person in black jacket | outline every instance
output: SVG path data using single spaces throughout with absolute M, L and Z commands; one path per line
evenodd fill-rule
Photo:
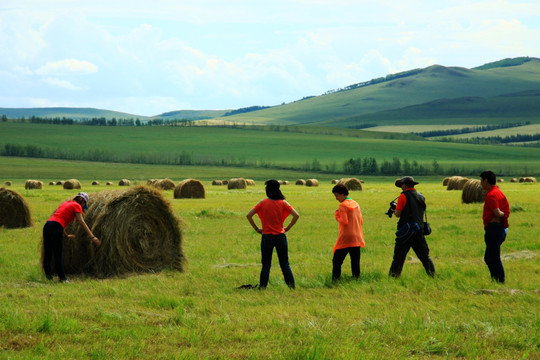
M 395 185 L 403 190 L 398 199 L 396 207 L 392 210 L 394 214 L 399 220 L 397 226 L 398 232 L 396 236 L 393 259 L 388 276 L 396 277 L 400 276 L 407 254 L 412 247 L 417 256 L 422 263 L 426 272 L 429 276 L 433 277 L 435 273 L 435 268 L 432 260 L 429 255 L 429 249 L 423 232 L 424 224 L 423 218 L 426 207 L 425 198 L 422 194 L 417 192 L 414 187 L 418 182 L 414 181 L 413 177 L 406 176 L 396 180 Z

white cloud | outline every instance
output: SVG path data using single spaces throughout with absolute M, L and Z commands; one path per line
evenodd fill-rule
M 76 91 L 77 90 L 81 90 L 83 89 L 74 85 L 68 81 L 55 78 L 53 78 L 47 77 L 49 78 L 44 78 L 42 81 L 47 84 L 60 88 L 68 90 Z
M 41 75 L 57 75 L 68 74 L 83 75 L 96 73 L 98 70 L 97 66 L 87 61 L 82 61 L 74 59 L 67 59 L 54 62 L 48 62 L 43 66 L 37 70 L 36 69 L 36 74 Z

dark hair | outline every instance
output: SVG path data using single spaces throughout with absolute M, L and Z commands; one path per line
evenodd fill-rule
M 273 200 L 283 200 L 286 198 L 285 197 L 280 190 L 280 185 L 278 181 L 273 179 L 269 180 L 268 179 L 265 183 L 266 189 L 266 193 L 267 197 Z
M 347 187 L 345 185 L 341 184 L 338 184 L 334 186 L 332 190 L 332 193 L 335 193 L 343 195 L 349 195 L 349 191 Z
M 486 179 L 490 185 L 495 185 L 496 183 L 496 176 L 493 172 L 488 170 L 481 173 L 480 176 L 482 180 Z

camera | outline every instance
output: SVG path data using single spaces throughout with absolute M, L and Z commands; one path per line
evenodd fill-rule
M 394 201 L 392 201 L 390 202 L 390 206 L 389 208 L 385 214 L 390 218 L 391 218 L 393 214 L 393 210 L 395 210 L 397 205 L 398 204 Z

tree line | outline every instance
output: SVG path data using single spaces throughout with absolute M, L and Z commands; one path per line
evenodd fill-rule
M 489 125 L 481 125 L 456 129 L 433 130 L 421 132 L 413 132 L 413 134 L 426 138 L 428 137 L 445 136 L 457 135 L 462 134 L 480 132 L 491 131 L 493 130 L 510 128 L 523 126 L 526 125 L 530 125 L 530 121 L 526 121 L 525 123 L 509 123 Z

